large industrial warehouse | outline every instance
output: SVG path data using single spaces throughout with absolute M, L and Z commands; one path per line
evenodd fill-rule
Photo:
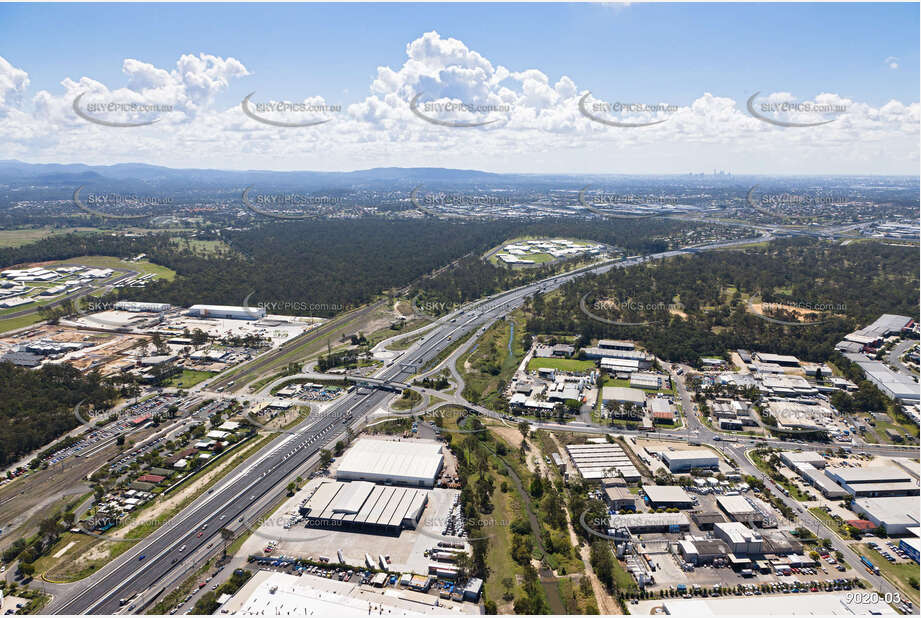
M 349 449 L 341 459 L 336 470 L 336 478 L 341 481 L 369 481 L 394 485 L 400 485 L 416 487 L 434 487 L 443 466 L 444 460 L 441 444 L 437 441 L 416 439 L 408 441 L 369 439 L 360 439 Z
M 877 466 L 864 468 L 847 468 L 843 467 L 825 468 L 825 475 L 845 489 L 848 493 L 856 498 L 871 497 L 919 496 L 919 486 L 906 471 L 896 466 Z
M 668 465 L 669 471 L 673 473 L 686 472 L 696 468 L 699 469 L 713 469 L 718 470 L 719 462 L 718 458 L 714 452 L 707 449 L 688 450 L 663 451 L 661 455 L 662 461 Z
M 732 521 L 753 524 L 762 525 L 763 517 L 748 501 L 744 496 L 722 496 L 717 498 L 717 503 L 720 509 L 729 516 Z
M 298 511 L 304 516 L 309 526 L 335 530 L 352 530 L 397 535 L 404 529 L 415 529 L 428 501 L 428 492 L 423 489 L 387 486 L 361 481 L 346 482 L 333 481 L 322 483 Z
M 887 534 L 896 536 L 908 534 L 911 528 L 915 528 L 921 523 L 919 515 L 919 502 L 917 497 L 911 496 L 896 497 L 862 498 L 853 501 L 853 511 L 878 526 L 885 527 Z
M 640 480 L 640 475 L 630 459 L 619 445 L 615 444 L 603 443 L 605 444 L 588 444 L 568 445 L 566 448 L 569 455 L 584 480 L 600 480 L 605 478 L 622 476 L 627 482 L 635 482 Z
M 261 307 L 223 306 L 224 305 L 192 305 L 188 311 L 188 315 L 204 318 L 238 319 L 247 320 L 257 320 L 266 317 L 266 310 Z
M 608 534 L 614 534 L 618 529 L 625 528 L 635 534 L 653 532 L 668 532 L 672 533 L 688 531 L 690 527 L 690 521 L 685 513 L 629 513 L 612 515 L 609 518 L 609 527 Z

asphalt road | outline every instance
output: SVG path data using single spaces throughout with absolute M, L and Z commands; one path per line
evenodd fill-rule
M 158 583 L 176 569 L 182 569 L 186 558 L 209 544 L 217 549 L 220 544 L 220 528 L 231 525 L 244 526 L 257 519 L 257 507 L 265 495 L 284 486 L 288 477 L 345 431 L 345 427 L 367 413 L 383 405 L 392 393 L 382 390 L 373 390 L 366 394 L 357 389 L 323 412 L 311 415 L 294 433 L 283 434 L 227 479 L 195 501 L 179 515 L 167 521 L 145 539 L 91 577 L 84 588 L 67 598 L 59 594 L 45 611 L 61 614 L 95 613 L 104 614 L 117 612 L 120 599 L 130 599 L 144 592 L 157 589 Z M 472 306 L 484 308 L 465 316 L 463 311 L 443 317 L 425 341 L 417 342 L 377 374 L 378 378 L 400 382 L 408 380 L 415 372 L 415 368 L 434 357 L 452 341 L 483 324 L 503 315 L 543 284 L 539 283 L 496 296 Z M 578 274 L 555 278 L 557 284 Z
M 322 413 L 314 414 L 291 433 L 284 433 L 206 494 L 195 501 L 180 514 L 167 521 L 144 540 L 89 578 L 83 588 L 75 593 L 58 595 L 46 609 L 47 613 L 66 614 L 94 613 L 105 614 L 118 612 L 120 599 L 160 591 L 163 582 L 176 578 L 176 573 L 188 569 L 187 558 L 194 554 L 198 557 L 212 545 L 215 553 L 221 545 L 220 528 L 241 527 L 256 521 L 265 498 L 283 490 L 287 480 L 298 470 L 364 415 L 383 406 L 392 395 L 389 391 L 356 389 Z M 561 274 L 475 302 L 436 321 L 425 337 L 400 354 L 375 376 L 388 381 L 408 382 L 420 367 L 471 331 L 491 323 L 521 305 L 528 296 L 554 289 L 587 273 L 601 273 L 616 267 L 625 267 L 645 261 L 771 239 L 768 234 L 759 239 L 725 242 L 656 254 L 627 261 L 602 263 Z M 689 413 L 689 430 L 674 433 L 677 439 L 686 439 L 692 430 Z M 707 428 L 700 426 L 700 439 L 708 441 Z M 611 431 L 584 425 L 587 430 Z M 495 415 L 489 411 L 476 407 L 480 413 Z M 562 429 L 578 429 L 575 423 Z
M 220 529 L 231 524 L 243 526 L 256 519 L 263 497 L 282 489 L 290 476 L 345 431 L 345 427 L 384 404 L 391 395 L 388 391 L 356 389 L 322 413 L 312 415 L 292 433 L 282 434 L 256 456 L 206 494 L 196 500 L 180 514 L 164 522 L 154 532 L 89 578 L 84 588 L 72 594 L 59 594 L 46 609 L 47 613 L 68 614 L 93 613 L 102 614 L 113 613 L 119 609 L 119 599 L 128 599 L 157 588 L 158 584 L 177 569 L 182 569 L 187 557 L 211 544 L 215 549 L 220 546 Z M 522 304 L 527 296 L 555 288 L 584 274 L 604 272 L 615 267 L 624 267 L 650 259 L 660 259 L 688 252 L 675 250 L 623 262 L 609 262 L 577 269 L 477 301 L 438 320 L 424 339 L 416 342 L 377 373 L 375 377 L 400 382 L 409 381 L 417 369 L 470 331 L 491 323 Z M 694 252 L 753 242 L 749 239 L 694 248 Z M 274 359 L 278 351 L 267 355 Z M 254 362 L 254 367 L 264 363 Z
M 918 342 L 914 340 L 904 340 L 895 345 L 888 353 L 888 363 L 899 373 L 903 373 L 910 376 L 914 376 L 914 374 L 910 368 L 901 361 L 901 356 L 909 349 L 918 344 Z

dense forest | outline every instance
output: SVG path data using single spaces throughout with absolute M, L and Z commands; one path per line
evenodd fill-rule
M 703 253 L 582 278 L 563 287 L 560 294 L 548 299 L 537 297 L 530 304 L 529 332 L 536 333 L 578 333 L 586 340 L 602 337 L 640 340 L 655 355 L 671 361 L 698 362 L 700 355 L 721 355 L 727 350 L 742 348 L 795 355 L 805 360 L 824 361 L 831 356 L 834 346 L 844 335 L 888 312 L 918 317 L 917 292 L 919 285 L 916 248 L 891 246 L 876 242 L 858 242 L 843 246 L 815 240 L 777 240 L 764 247 Z M 831 308 L 811 316 L 812 324 L 789 326 L 756 316 L 746 302 L 753 295 L 765 303 L 787 304 L 802 308 Z M 776 320 L 797 321 L 805 319 L 782 311 L 766 314 Z M 580 307 L 583 300 L 591 313 L 603 319 L 636 325 L 612 325 L 589 317 Z
M 562 265 L 558 263 L 515 270 L 504 266 L 491 264 L 476 255 L 460 260 L 455 267 L 419 282 L 414 288 L 420 305 L 444 303 L 446 307 L 451 308 L 452 303 L 463 303 L 550 276 L 561 269 Z M 599 242 L 632 255 L 659 252 L 673 247 L 669 240 L 676 237 L 689 225 L 670 220 L 635 220 L 623 219 L 616 221 L 548 221 L 526 224 L 515 230 L 510 236 L 577 238 Z
M 0 268 L 30 262 L 66 259 L 86 255 L 133 256 L 145 252 L 149 260 L 178 272 L 174 282 L 160 280 L 142 289 L 132 288 L 119 291 L 125 298 L 165 302 L 182 306 L 200 303 L 240 305 L 252 291 L 251 303 L 279 303 L 278 313 L 327 316 L 367 303 L 382 292 L 405 287 L 448 264 L 465 257 L 460 265 L 422 283 L 431 298 L 447 301 L 470 300 L 522 280 L 541 276 L 545 271 L 516 272 L 481 262 L 479 255 L 508 239 L 521 236 L 556 236 L 587 239 L 606 243 L 634 254 L 668 248 L 667 238 L 678 237 L 683 231 L 701 226 L 673 221 L 498 221 L 477 223 L 430 220 L 389 220 L 366 218 L 271 223 L 243 230 L 226 230 L 197 239 L 222 240 L 224 248 L 205 253 L 175 241 L 176 234 L 161 233 L 130 236 L 106 234 L 73 234 L 46 239 L 20 247 L 0 249 Z
M 0 464 L 6 466 L 28 453 L 43 446 L 60 435 L 76 427 L 79 423 L 73 408 L 79 403 L 87 409 L 107 408 L 114 404 L 118 394 L 117 389 L 109 385 L 96 373 L 85 374 L 68 364 L 49 364 L 36 370 L 20 368 L 9 363 L 0 363 Z

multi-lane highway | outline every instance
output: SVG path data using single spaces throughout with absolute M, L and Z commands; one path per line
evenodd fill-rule
M 154 589 L 174 571 L 182 569 L 187 558 L 203 547 L 220 545 L 220 528 L 240 529 L 258 518 L 256 507 L 264 503 L 263 497 L 284 486 L 288 478 L 343 432 L 346 426 L 384 403 L 392 394 L 382 389 L 363 394 L 359 391 L 348 394 L 325 411 L 313 415 L 293 433 L 283 434 L 215 488 L 195 501 L 179 515 L 166 521 L 155 523 L 156 529 L 145 539 L 91 577 L 83 589 L 73 595 L 59 595 L 47 609 L 53 613 L 112 613 L 118 610 L 120 599 L 130 599 Z M 443 349 L 470 331 L 503 315 L 539 289 L 558 285 L 590 270 L 584 269 L 580 272 L 559 276 L 486 299 L 442 318 L 424 339 L 416 343 L 375 376 L 386 381 L 407 382 L 419 366 L 438 355 Z
M 283 433 L 214 488 L 185 508 L 181 514 L 161 523 L 150 535 L 87 580 L 85 587 L 75 593 L 58 595 L 45 611 L 58 614 L 113 613 L 118 610 L 120 598 L 150 597 L 188 567 L 188 558 L 212 547 L 216 553 L 221 544 L 220 529 L 226 527 L 237 530 L 254 523 L 267 503 L 266 497 L 276 495 L 296 472 L 318 457 L 318 453 L 345 432 L 346 427 L 384 404 L 393 393 L 387 391 L 359 389 L 346 395 L 325 411 L 313 414 L 291 433 Z M 504 316 L 533 294 L 549 291 L 586 274 L 599 273 L 649 260 L 751 243 L 752 238 L 660 253 L 624 261 L 609 261 L 558 275 L 474 302 L 443 317 L 426 329 L 426 335 L 403 352 L 373 377 L 387 382 L 409 382 L 419 369 L 465 335 Z M 770 240 L 769 234 L 755 241 Z

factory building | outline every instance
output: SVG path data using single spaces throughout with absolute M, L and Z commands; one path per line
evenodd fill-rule
M 691 519 L 700 530 L 711 530 L 716 523 L 721 523 L 727 521 L 718 512 L 712 511 L 714 512 L 695 512 L 691 514 Z
M 639 473 L 628 456 L 618 444 L 604 443 L 600 444 L 573 444 L 566 447 L 567 452 L 574 465 L 584 479 L 590 481 L 597 481 L 614 476 L 622 477 L 626 482 L 637 482 L 641 478 Z
M 794 368 L 800 366 L 800 362 L 796 357 L 789 355 L 782 355 L 758 352 L 756 354 L 756 358 L 763 363 L 774 364 L 784 367 L 789 367 Z
M 740 522 L 728 522 L 714 524 L 714 535 L 719 539 L 724 541 L 727 545 L 730 552 L 738 555 L 761 554 L 763 551 L 763 539 L 761 535 Z
M 671 508 L 688 509 L 693 507 L 694 501 L 680 486 L 643 485 L 642 488 L 648 503 L 653 508 Z
M 617 511 L 624 510 L 636 511 L 636 496 L 629 491 L 626 487 L 609 486 L 604 488 L 603 495 L 604 500 L 608 507 Z
M 223 306 L 222 305 L 194 305 L 187 310 L 190 316 L 205 318 L 254 320 L 263 319 L 266 315 L 266 310 L 261 307 Z
M 856 498 L 873 497 L 919 496 L 919 486 L 906 471 L 894 466 L 877 466 L 866 468 L 826 468 L 825 473 L 830 479 L 845 489 L 848 493 Z
M 798 463 L 810 464 L 816 468 L 824 468 L 826 465 L 826 460 L 821 454 L 811 451 L 795 452 L 797 451 L 782 451 L 779 458 L 787 465 L 792 468 Z
M 679 552 L 685 561 L 696 566 L 710 564 L 715 560 L 724 558 L 729 554 L 729 549 L 726 543 L 720 540 L 706 539 L 679 540 L 677 544 Z
M 691 450 L 664 451 L 661 454 L 662 460 L 668 467 L 670 472 L 675 473 L 685 472 L 695 469 L 708 469 L 719 470 L 719 459 L 715 453 L 707 449 L 693 449 Z
M 403 529 L 415 529 L 428 501 L 428 491 L 421 489 L 387 486 L 361 481 L 345 482 L 331 481 L 322 483 L 299 509 L 309 527 L 331 530 L 350 530 L 392 535 L 399 535 Z
M 897 373 L 880 361 L 868 359 L 861 354 L 848 353 L 844 355 L 861 368 L 869 381 L 876 385 L 886 396 L 904 402 L 917 403 L 921 397 L 919 393 L 919 384 L 909 375 L 902 373 Z
M 899 544 L 899 548 L 903 551 L 913 560 L 917 563 L 921 561 L 921 533 L 921 528 L 910 528 L 908 531 L 912 536 L 900 540 Z
M 649 363 L 651 366 L 652 357 L 645 352 L 634 350 L 625 350 L 610 348 L 603 348 L 599 347 L 584 347 L 585 358 L 593 360 L 604 358 L 618 358 L 638 360 L 644 363 Z
M 717 500 L 718 507 L 732 520 L 730 521 L 756 525 L 761 525 L 763 522 L 763 515 L 759 512 L 742 496 L 719 496 Z
M 850 334 L 845 337 L 845 341 L 855 343 L 861 346 L 876 347 L 885 337 L 895 334 L 900 334 L 904 331 L 912 329 L 913 323 L 913 319 L 907 316 L 903 316 L 891 314 L 884 314 L 871 324 Z
M 804 548 L 802 543 L 789 532 L 785 530 L 769 529 L 761 530 L 763 541 L 763 554 L 768 554 L 783 555 L 802 554 Z
M 821 492 L 824 497 L 831 499 L 838 499 L 847 497 L 849 495 L 848 491 L 834 482 L 821 470 L 809 463 L 795 463 L 789 467 L 800 475 L 805 480 Z
M 631 374 L 640 370 L 640 361 L 633 359 L 603 358 L 600 361 L 600 368 L 609 372 L 609 373 L 622 374 Z
M 870 521 L 877 527 L 884 526 L 888 535 L 894 536 L 907 535 L 911 529 L 919 526 L 919 502 L 917 497 L 907 496 L 899 497 L 859 498 L 853 501 L 852 510 L 859 515 Z
M 779 397 L 796 397 L 813 396 L 819 393 L 817 388 L 811 384 L 802 376 L 790 375 L 778 375 L 768 374 L 761 377 L 761 390 Z
M 115 304 L 115 310 L 134 312 L 147 312 L 162 313 L 170 310 L 171 305 L 167 303 L 137 302 L 130 301 L 120 301 Z
M 649 400 L 648 406 L 652 416 L 653 422 L 670 423 L 674 422 L 675 418 L 675 411 L 674 407 L 670 401 L 666 399 L 657 397 Z
M 608 387 L 606 386 L 602 388 L 602 404 L 606 407 L 611 407 L 613 404 L 618 403 L 640 407 L 645 404 L 646 394 L 642 391 L 634 388 L 620 387 Z
M 683 513 L 635 513 L 633 514 L 623 514 L 611 515 L 609 519 L 609 535 L 619 529 L 625 528 L 635 534 L 651 532 L 670 532 L 675 533 L 689 530 L 690 522 L 687 516 Z
M 630 341 L 604 339 L 600 339 L 598 343 L 597 347 L 602 349 L 609 350 L 631 351 L 635 349 L 635 344 Z
M 336 478 L 341 481 L 369 481 L 381 483 L 419 487 L 433 487 L 442 469 L 444 461 L 441 443 L 431 440 L 421 440 L 401 441 L 369 439 L 365 438 L 356 441 L 341 458 L 336 473 Z
M 630 378 L 630 387 L 634 388 L 652 390 L 660 390 L 667 382 L 667 376 L 660 374 L 649 372 L 634 372 Z

